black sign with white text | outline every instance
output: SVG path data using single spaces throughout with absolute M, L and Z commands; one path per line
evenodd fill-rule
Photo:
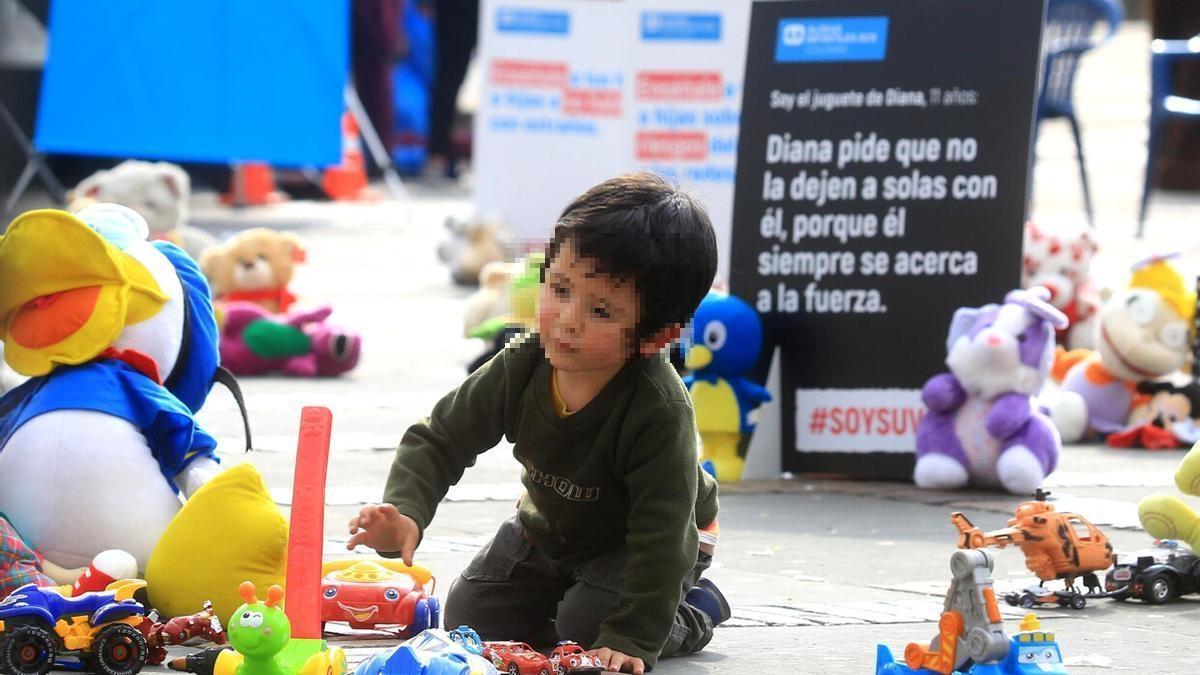
M 775 345 L 781 348 L 782 468 L 794 472 L 834 472 L 865 477 L 909 478 L 916 424 L 923 412 L 919 391 L 926 379 L 944 369 L 946 332 L 957 307 L 997 302 L 1018 285 L 1044 0 L 985 2 L 962 0 L 798 0 L 754 3 L 750 26 L 734 199 L 730 290 L 759 309 L 766 329 L 765 360 Z

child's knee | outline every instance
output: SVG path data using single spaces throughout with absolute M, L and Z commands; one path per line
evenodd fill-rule
M 614 592 L 581 582 L 569 588 L 558 605 L 556 624 L 559 640 L 573 640 L 588 649 L 598 637 L 601 622 L 618 610 L 618 595 Z
M 474 628 L 483 636 L 489 618 L 486 611 L 485 592 L 480 587 L 481 582 L 475 582 L 460 576 L 452 583 L 447 595 L 444 610 L 444 625 L 451 627 L 462 625 L 468 625 Z M 498 639 L 492 636 L 485 639 Z

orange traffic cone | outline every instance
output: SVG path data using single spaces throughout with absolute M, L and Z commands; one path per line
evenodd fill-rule
M 332 200 L 343 201 L 376 198 L 375 194 L 366 188 L 368 183 L 358 126 L 352 115 L 347 111 L 342 117 L 342 159 L 339 165 L 327 168 L 323 173 L 322 188 Z
M 235 206 L 252 206 L 272 204 L 286 200 L 285 194 L 277 191 L 271 166 L 261 162 L 245 162 L 234 165 L 231 180 L 230 192 L 222 195 L 222 202 Z

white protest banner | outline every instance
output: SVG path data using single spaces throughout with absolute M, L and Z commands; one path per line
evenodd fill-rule
M 629 3 L 636 11 L 637 39 L 632 58 L 630 113 L 633 129 L 633 165 L 668 177 L 702 200 L 713 222 L 720 252 L 718 279 L 727 280 L 739 114 L 742 92 L 750 0 L 730 0 L 721 4 L 691 0 L 644 0 Z
M 572 198 L 597 183 L 619 172 L 631 150 L 626 96 L 627 50 L 613 48 L 620 44 L 613 36 L 630 33 L 627 8 L 623 2 L 582 2 L 563 0 L 482 0 L 479 52 L 483 83 L 475 124 L 473 173 L 476 209 L 482 214 L 497 214 L 520 239 L 527 243 L 547 240 L 558 215 Z

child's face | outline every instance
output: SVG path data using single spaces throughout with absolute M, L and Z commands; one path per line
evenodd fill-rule
M 565 243 L 547 269 L 540 292 L 538 316 L 538 329 L 551 365 L 560 371 L 573 372 L 619 368 L 633 354 L 634 332 L 638 317 L 639 300 L 632 281 L 623 281 L 597 272 L 591 259 L 578 257 L 573 246 Z

